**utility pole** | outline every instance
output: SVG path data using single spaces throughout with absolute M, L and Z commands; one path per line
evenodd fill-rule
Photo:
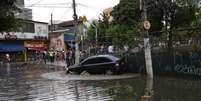
M 51 28 L 50 26 L 51 30 L 50 28 L 51 31 L 51 35 L 53 31 L 53 14 L 51 12 L 51 26 L 50 24 Z
M 140 7 L 144 8 L 143 9 L 143 13 L 144 27 L 145 31 L 144 34 L 145 32 L 144 37 L 144 48 L 145 56 L 146 70 L 148 78 L 153 78 L 153 74 L 152 63 L 151 52 L 149 39 L 149 35 L 148 30 L 149 30 L 151 25 L 150 24 L 147 18 L 147 9 L 146 0 L 140 0 Z
M 79 60 L 80 56 L 79 50 L 78 39 L 78 35 L 77 37 L 78 29 L 77 31 L 78 27 L 77 29 L 78 25 L 78 21 L 76 20 L 78 20 L 76 12 L 76 7 L 75 0 L 73 0 L 73 11 L 74 15 L 73 13 L 74 22 L 75 32 L 74 30 L 75 36 L 75 64 L 79 64 Z

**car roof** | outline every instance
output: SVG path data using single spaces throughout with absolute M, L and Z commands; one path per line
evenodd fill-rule
M 113 61 L 118 61 L 119 59 L 119 58 L 112 55 L 93 55 L 95 56 L 91 56 L 83 60 L 82 62 L 87 60 L 90 59 L 94 58 L 103 57 L 107 58 Z

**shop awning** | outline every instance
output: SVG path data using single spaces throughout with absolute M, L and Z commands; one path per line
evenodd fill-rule
M 13 52 L 24 51 L 25 48 L 24 48 L 23 44 L 0 44 L 0 52 Z

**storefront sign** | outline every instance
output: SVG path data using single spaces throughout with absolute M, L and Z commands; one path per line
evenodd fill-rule
M 6 40 L 7 39 L 17 39 L 17 36 L 15 32 L 8 32 L 10 33 L 5 33 L 4 35 Z
M 4 39 L 5 38 L 3 33 L 0 33 L 0 39 Z
M 47 34 L 37 35 L 34 33 L 29 33 L 15 32 L 10 32 L 8 33 L 0 33 L 0 39 L 6 39 L 4 40 L 9 39 L 37 39 L 35 40 L 46 39 L 44 40 L 48 39 L 48 32 Z
M 26 44 L 24 46 L 27 48 L 44 48 L 45 46 L 44 42 L 32 42 L 28 41 L 24 43 Z

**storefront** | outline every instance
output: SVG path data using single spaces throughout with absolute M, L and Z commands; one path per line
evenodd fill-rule
M 23 52 L 25 51 L 24 44 L 23 46 L 23 41 L 8 41 L 10 42 L 6 41 L 1 41 L 0 44 L 0 60 L 2 63 L 4 59 L 6 54 L 9 54 L 11 59 L 11 62 L 20 62 L 24 61 L 24 57 L 23 59 L 24 55 Z
M 41 59 L 43 54 L 43 52 L 47 50 L 47 44 L 43 41 L 25 41 L 24 44 L 24 46 L 26 49 L 25 57 L 24 57 L 26 61 L 34 61 L 38 59 L 38 58 Z

